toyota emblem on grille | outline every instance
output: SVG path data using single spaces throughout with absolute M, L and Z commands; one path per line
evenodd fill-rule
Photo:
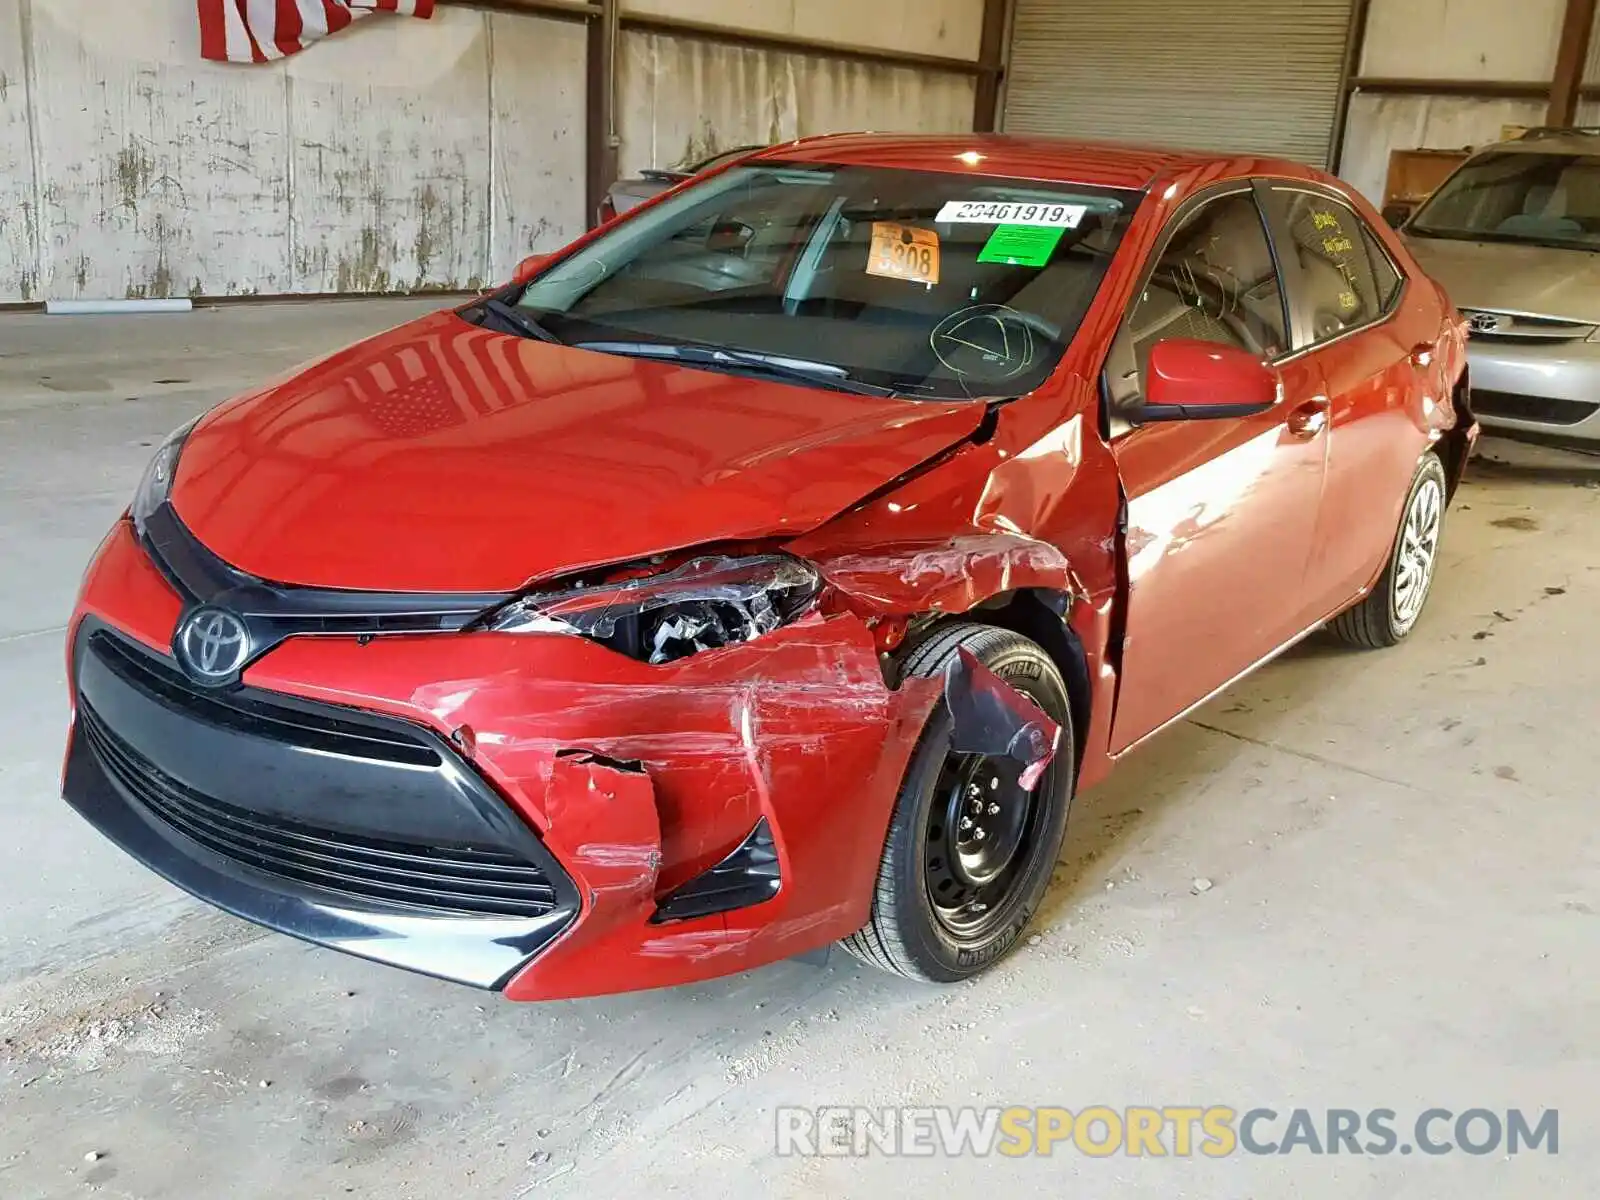
M 251 649 L 248 631 L 242 619 L 231 611 L 214 607 L 201 607 L 189 614 L 180 625 L 174 643 L 174 652 L 185 672 L 202 684 L 219 685 L 233 680 L 249 658 Z
M 1498 314 L 1486 312 L 1473 312 L 1466 315 L 1469 332 L 1473 334 L 1492 334 L 1498 332 L 1502 320 Z

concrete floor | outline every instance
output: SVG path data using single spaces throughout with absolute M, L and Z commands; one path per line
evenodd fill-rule
M 524 1007 L 270 936 L 180 895 L 105 844 L 56 799 L 65 714 L 62 632 L 79 572 L 163 433 L 222 397 L 323 350 L 423 311 L 427 304 L 366 302 L 203 311 L 187 317 L 72 320 L 0 315 L 0 1142 L 0 1196 L 184 1198 L 469 1197 L 662 1195 L 897 1196 L 1001 1184 L 1014 1196 L 1277 1197 L 1589 1196 L 1600 1169 L 1600 845 L 1595 820 L 1595 717 L 1600 708 L 1600 462 L 1490 446 L 1453 511 L 1433 603 L 1413 640 L 1397 651 L 1358 655 L 1314 640 L 1165 735 L 1074 808 L 1065 858 L 1032 944 L 982 980 L 945 990 L 903 984 L 836 956 L 826 968 L 794 963 L 683 991 Z M 1426 1107 L 1561 1109 L 1559 1156 L 1091 1158 L 1068 1149 L 1047 1160 L 785 1160 L 772 1156 L 774 1106 L 902 1103 L 1393 1108 L 1405 1123 Z

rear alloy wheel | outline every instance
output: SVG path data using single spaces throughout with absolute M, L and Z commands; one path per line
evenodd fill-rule
M 954 982 L 978 973 L 1010 950 L 1031 919 L 1049 883 L 1060 850 L 1073 787 L 1075 755 L 1067 691 L 1055 664 L 1035 642 L 1008 630 L 971 623 L 944 626 L 908 656 L 904 674 L 941 678 L 962 647 L 1036 704 L 1063 729 L 1054 759 L 1031 792 L 1020 785 L 1022 765 L 1010 759 L 955 752 L 950 746 L 952 717 L 942 701 L 929 717 L 902 784 L 886 842 L 868 925 L 842 943 L 854 956 L 885 970 L 923 981 Z
M 1345 642 L 1368 649 L 1393 646 L 1410 634 L 1423 611 L 1436 571 L 1447 493 L 1447 480 L 1439 457 L 1429 452 L 1420 462 L 1412 481 L 1389 562 L 1375 589 L 1363 600 L 1337 617 L 1328 628 Z

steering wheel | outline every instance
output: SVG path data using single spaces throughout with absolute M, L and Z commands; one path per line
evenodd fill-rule
M 998 383 L 1014 378 L 1030 369 L 1039 359 L 1041 342 L 1060 341 L 1062 329 L 1037 314 L 998 304 L 978 304 L 953 312 L 938 323 L 930 335 L 930 345 L 941 364 L 956 377 L 983 383 Z

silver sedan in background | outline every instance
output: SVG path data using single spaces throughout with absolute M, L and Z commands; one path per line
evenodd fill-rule
M 1460 166 L 1402 226 L 1403 237 L 1426 271 L 1444 285 L 1469 322 L 1472 404 L 1486 431 L 1567 448 L 1600 452 L 1600 130 L 1533 130 L 1519 139 L 1483 148 Z
M 666 169 L 650 169 L 642 171 L 638 176 L 619 180 L 611 186 L 601 204 L 598 216 L 601 223 L 612 219 L 693 176 L 722 165 L 764 147 L 751 145 L 723 151 L 685 167 Z

